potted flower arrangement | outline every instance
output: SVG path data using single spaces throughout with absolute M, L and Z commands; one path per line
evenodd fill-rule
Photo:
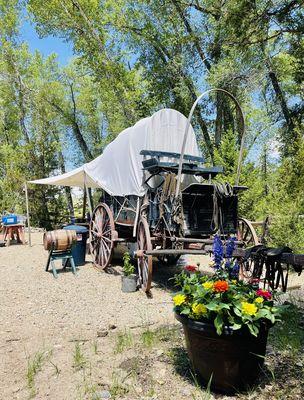
M 175 277 L 176 284 L 182 290 L 173 297 L 175 316 L 183 325 L 188 353 L 194 369 L 203 382 L 207 383 L 211 378 L 211 385 L 213 389 L 229 393 L 239 390 L 251 385 L 256 379 L 263 364 L 266 349 L 268 330 L 279 318 L 280 309 L 273 306 L 273 294 L 268 291 L 260 289 L 255 285 L 248 284 L 238 279 L 239 266 L 232 258 L 236 238 L 230 238 L 227 244 L 225 258 L 223 244 L 219 236 L 215 236 L 213 251 L 214 257 L 213 266 L 216 272 L 211 277 L 203 276 L 196 270 L 189 271 L 188 269 Z
M 127 293 L 130 292 L 135 292 L 137 289 L 137 285 L 138 277 L 136 273 L 135 275 L 135 268 L 131 261 L 131 257 L 129 253 L 125 252 L 123 256 L 123 265 L 122 286 L 122 291 Z

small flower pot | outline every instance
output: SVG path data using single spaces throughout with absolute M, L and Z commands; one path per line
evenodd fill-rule
M 133 274 L 126 276 L 127 275 L 122 275 L 122 292 L 126 293 L 135 292 L 137 289 L 138 275 L 134 274 Z
M 262 324 L 259 334 L 256 338 L 246 328 L 235 331 L 226 326 L 221 336 L 217 335 L 216 330 L 213 323 L 196 321 L 176 313 L 175 316 L 178 321 L 182 323 L 186 341 L 186 345 L 188 354 L 193 367 L 203 384 L 207 385 L 211 378 L 211 389 L 217 391 L 230 394 L 249 388 L 256 380 L 264 363 L 269 325 Z

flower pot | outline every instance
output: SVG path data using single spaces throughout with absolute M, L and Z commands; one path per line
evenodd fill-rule
M 138 277 L 136 274 L 132 274 L 127 276 L 123 275 L 122 276 L 122 292 L 128 293 L 133 292 L 135 292 L 137 289 L 137 285 Z
M 211 388 L 216 391 L 227 393 L 233 393 L 250 387 L 256 380 L 263 366 L 269 326 L 262 324 L 258 337 L 251 336 L 246 326 L 242 330 L 232 331 L 229 327 L 225 327 L 222 335 L 218 336 L 213 323 L 205 322 L 195 321 L 176 313 L 175 315 L 177 320 L 182 323 L 185 336 L 188 354 L 194 369 L 203 383 L 207 385 L 211 378 Z

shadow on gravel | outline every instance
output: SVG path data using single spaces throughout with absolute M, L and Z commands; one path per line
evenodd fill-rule
M 193 380 L 193 376 L 191 364 L 186 349 L 183 347 L 178 346 L 171 349 L 170 350 L 169 356 L 176 373 L 182 377 L 184 379 L 194 384 Z
M 174 278 L 173 280 L 174 275 L 179 273 L 180 272 L 182 267 L 176 265 L 172 265 L 165 263 L 161 261 L 153 261 L 153 287 L 155 287 L 168 291 L 175 291 L 177 290 L 174 285 Z

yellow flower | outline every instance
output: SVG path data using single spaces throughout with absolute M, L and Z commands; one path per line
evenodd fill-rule
M 215 262 L 213 261 L 211 261 L 208 263 L 210 267 L 213 267 L 215 264 Z
M 231 281 L 232 284 L 237 284 L 237 280 L 233 279 Z
M 242 302 L 242 310 L 243 314 L 251 315 L 255 315 L 256 314 L 258 310 L 256 306 L 254 304 L 246 302 Z
M 208 290 L 213 288 L 213 282 L 208 281 L 206 282 L 205 282 L 201 285 L 205 288 L 204 289 Z
M 254 300 L 255 302 L 261 304 L 259 303 L 263 303 L 264 300 L 263 297 L 259 297 L 261 296 L 258 297 Z
M 178 294 L 174 296 L 173 299 L 175 306 L 179 306 L 184 303 L 185 303 L 186 299 L 186 296 L 182 294 Z
M 199 315 L 203 315 L 207 313 L 207 309 L 205 305 L 200 303 L 194 303 L 192 306 L 192 310 L 194 315 L 198 316 Z

